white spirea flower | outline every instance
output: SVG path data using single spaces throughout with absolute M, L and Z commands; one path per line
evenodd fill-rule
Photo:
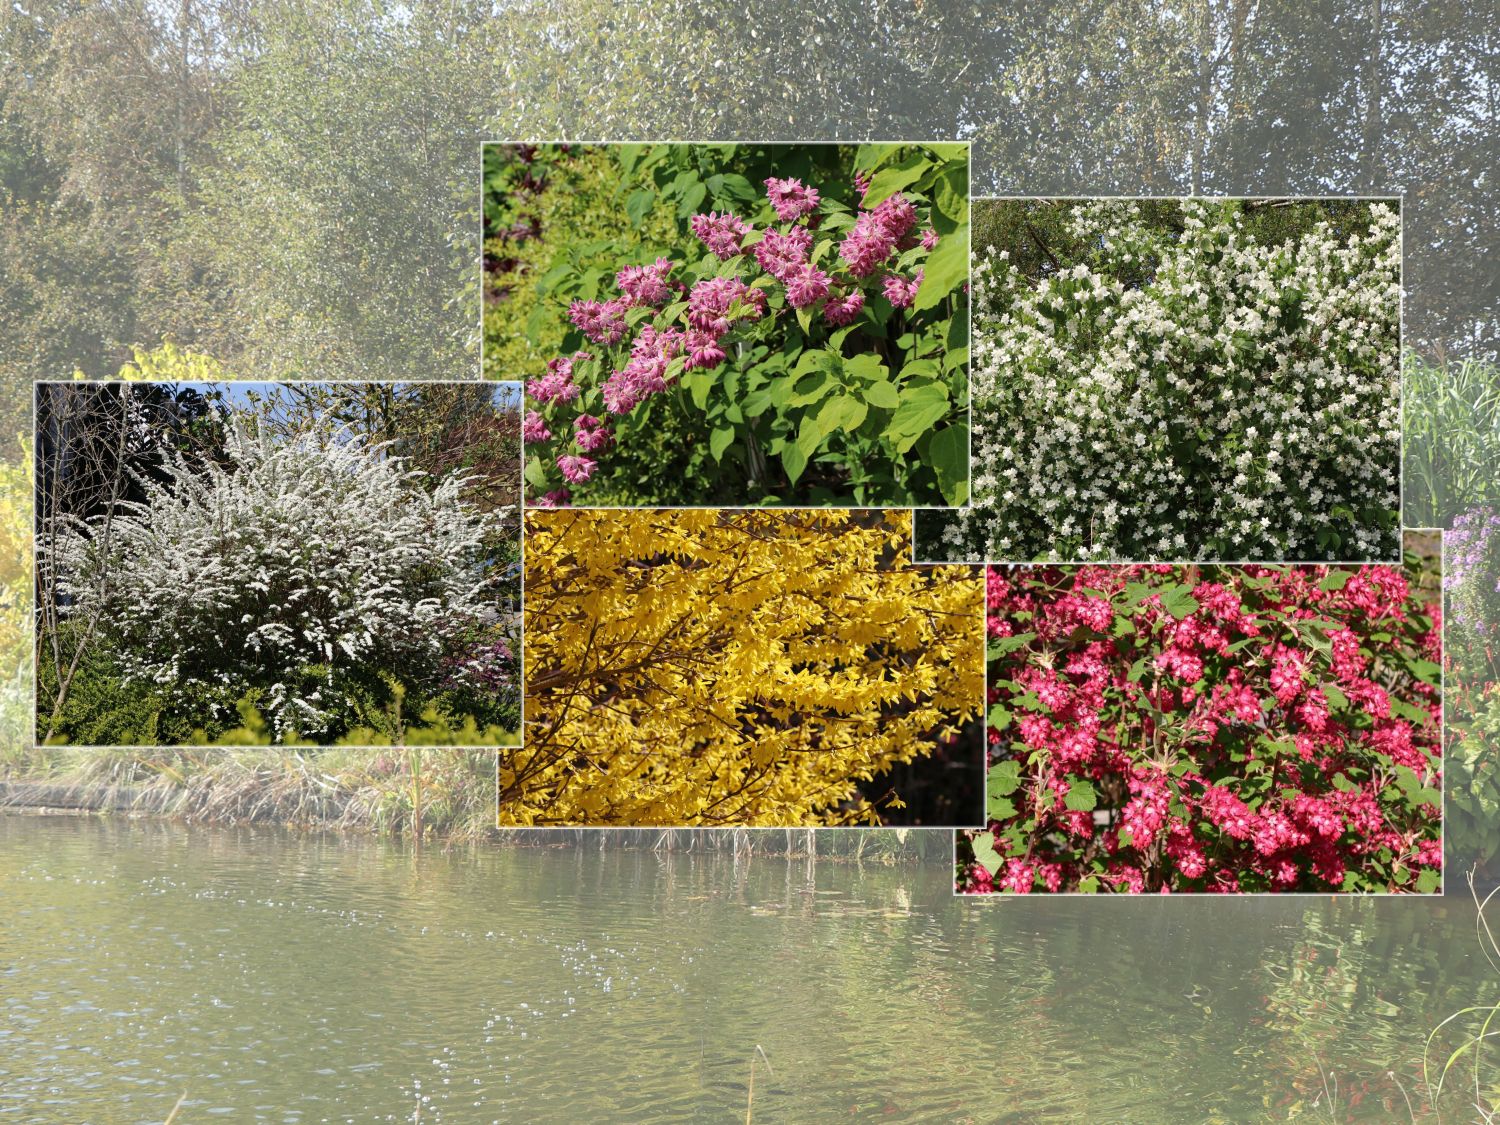
M 250 435 L 235 425 L 227 436 L 228 464 L 191 464 L 174 452 L 164 466 L 167 482 L 138 477 L 147 499 L 129 504 L 110 522 L 61 517 L 52 553 L 40 561 L 57 572 L 64 614 L 98 622 L 126 677 L 185 699 L 195 686 L 262 691 L 261 705 L 278 732 L 318 733 L 329 718 L 316 685 L 353 669 L 388 669 L 411 686 L 433 673 L 449 632 L 472 623 L 491 603 L 483 543 L 493 521 L 461 499 L 467 479 L 453 474 L 433 486 L 382 445 L 324 427 L 284 442 Z

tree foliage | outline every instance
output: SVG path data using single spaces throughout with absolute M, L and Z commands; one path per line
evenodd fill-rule
M 897 821 L 900 794 L 881 802 L 880 774 L 951 739 L 978 709 L 982 690 L 981 593 L 977 574 L 968 568 L 920 568 L 909 565 L 909 513 L 668 511 L 640 512 L 531 511 L 527 514 L 526 748 L 501 754 L 499 811 L 502 825 L 785 825 Z M 874 785 L 875 798 L 862 794 L 861 782 Z

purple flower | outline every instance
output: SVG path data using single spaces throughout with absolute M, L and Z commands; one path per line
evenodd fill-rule
M 672 290 L 666 279 L 674 264 L 668 259 L 660 257 L 652 265 L 632 266 L 624 268 L 617 272 L 616 281 L 630 306 L 657 306 L 670 296 Z
M 843 297 L 830 297 L 824 307 L 823 313 L 826 321 L 832 326 L 841 327 L 852 323 L 863 309 L 864 299 L 863 293 L 858 290 L 854 290 Z
M 806 264 L 812 241 L 812 233 L 805 228 L 798 227 L 784 233 L 768 229 L 760 242 L 756 244 L 753 251 L 760 266 L 763 270 L 784 283 L 797 268 Z
M 613 441 L 613 433 L 601 419 L 585 414 L 578 417 L 575 423 L 576 428 L 575 441 L 580 450 L 586 453 L 598 452 L 609 447 Z
M 815 210 L 820 200 L 817 190 L 803 185 L 800 180 L 793 178 L 782 179 L 770 178 L 765 181 L 769 199 L 780 220 L 784 222 L 790 222 Z
M 840 247 L 840 256 L 848 265 L 855 277 L 865 277 L 886 261 L 894 247 L 895 240 L 875 218 L 872 212 L 861 213 Z
M 719 259 L 727 259 L 741 252 L 741 241 L 751 228 L 731 213 L 711 212 L 705 215 L 695 215 L 690 224 L 694 233 Z
M 565 455 L 557 459 L 557 465 L 562 474 L 567 481 L 574 484 L 585 482 L 591 477 L 597 466 L 595 461 L 586 457 L 571 455 Z
M 550 440 L 552 435 L 542 415 L 535 411 L 528 411 L 523 419 L 522 430 L 523 440 L 528 443 L 538 443 Z
M 685 369 L 714 367 L 726 358 L 726 353 L 720 346 L 718 336 L 710 331 L 702 330 L 691 330 L 687 335 L 688 359 L 684 365 Z
M 802 265 L 786 282 L 787 301 L 795 308 L 804 308 L 814 305 L 828 294 L 830 277 L 812 265 Z
M 914 206 L 902 193 L 898 192 L 879 203 L 870 213 L 876 222 L 887 234 L 893 244 L 907 235 L 917 221 L 917 214 Z
M 612 346 L 625 335 L 626 325 L 624 314 L 628 306 L 624 301 L 616 299 L 604 302 L 585 300 L 575 300 L 570 307 L 569 318 L 591 341 Z
M 906 308 L 911 306 L 924 276 L 924 269 L 918 269 L 912 278 L 906 279 L 890 273 L 884 277 L 882 284 L 885 296 L 895 308 Z

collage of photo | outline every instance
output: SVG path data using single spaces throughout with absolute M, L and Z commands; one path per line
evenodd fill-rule
M 1442 540 L 1402 524 L 1401 205 L 1399 198 L 972 198 L 969 144 L 485 144 L 482 380 L 259 383 L 194 379 L 36 385 L 36 742 L 77 747 L 311 747 L 338 765 L 354 794 L 392 772 L 410 774 L 418 824 L 424 800 L 412 747 L 466 755 L 470 774 L 493 768 L 497 828 L 938 828 L 953 834 L 955 893 L 1438 893 L 1442 887 Z
M 956 827 L 956 892 L 1438 892 L 1442 885 L 1441 536 L 1402 528 L 1401 209 L 1400 199 L 971 198 L 965 145 L 489 145 L 484 148 L 484 374 L 524 380 L 526 607 L 524 744 L 500 757 L 501 825 L 648 827 L 850 825 Z

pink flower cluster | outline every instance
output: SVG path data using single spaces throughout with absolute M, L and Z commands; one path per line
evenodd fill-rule
M 674 265 L 668 258 L 659 257 L 654 264 L 626 267 L 617 273 L 616 280 L 627 304 L 633 306 L 657 306 L 664 302 L 674 291 L 667 278 Z
M 1365 566 L 1337 574 L 1318 566 L 1221 568 L 1117 566 L 991 568 L 987 574 L 988 634 L 1004 640 L 990 666 L 990 763 L 1018 762 L 1021 784 L 1007 799 L 1014 812 L 985 829 L 995 862 L 960 862 L 957 887 L 964 892 L 1101 889 L 1235 893 L 1247 890 L 1434 889 L 1440 867 L 1440 606 L 1398 567 Z M 1073 801 L 1082 786 L 1092 793 L 1089 802 Z
M 751 230 L 750 226 L 731 213 L 711 212 L 705 215 L 694 216 L 691 221 L 691 227 L 695 235 L 721 260 L 726 260 L 741 252 L 743 239 Z
M 592 341 L 599 344 L 612 345 L 618 342 L 626 332 L 625 312 L 629 306 L 626 300 L 616 299 L 603 302 L 588 300 L 575 300 L 570 307 L 569 314 L 570 320 Z

